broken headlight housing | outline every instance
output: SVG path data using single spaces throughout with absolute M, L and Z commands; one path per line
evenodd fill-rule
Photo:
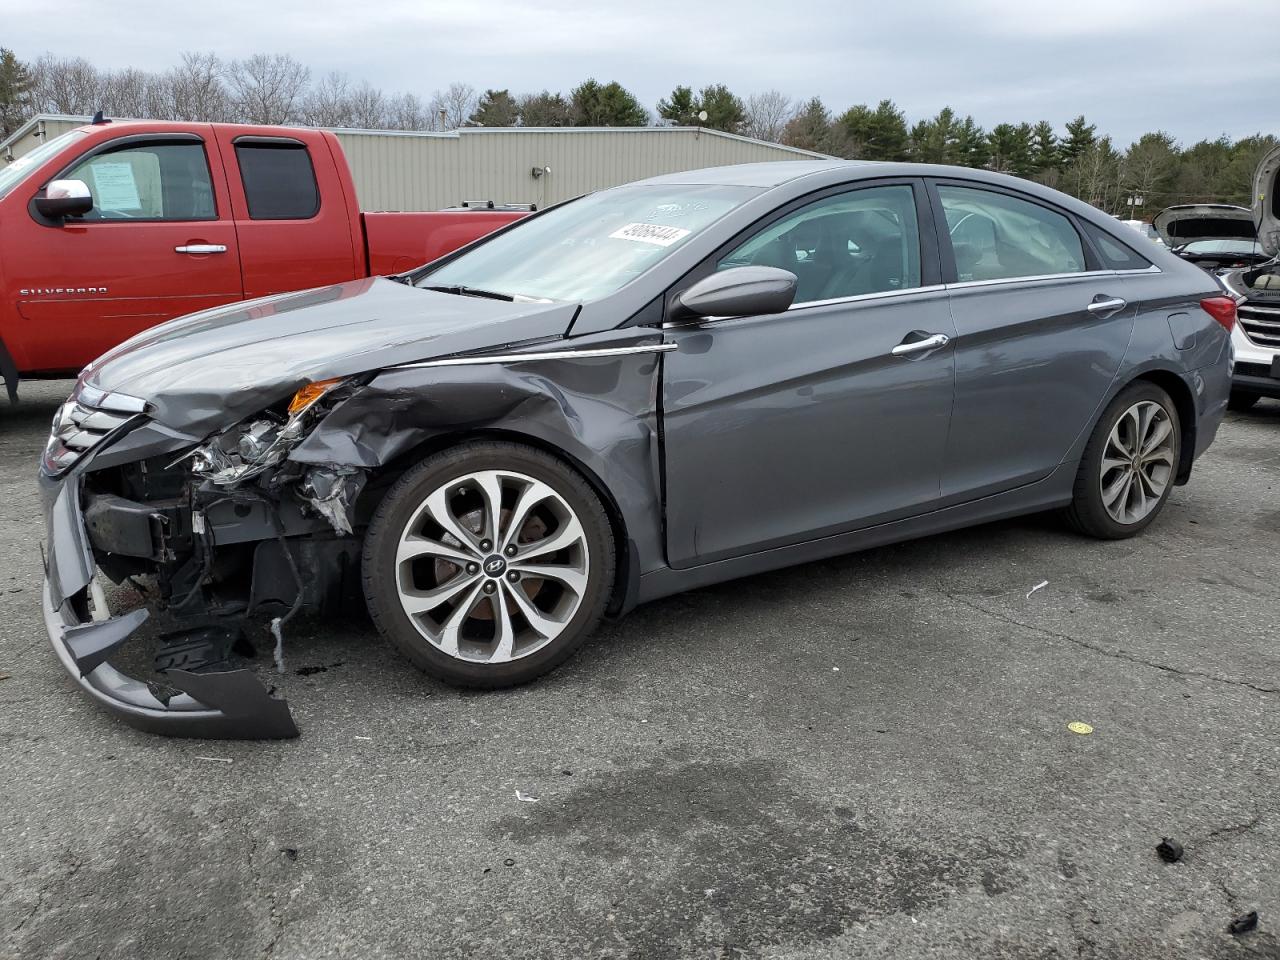
M 43 468 L 50 475 L 55 476 L 65 471 L 108 436 L 146 412 L 146 402 L 140 399 L 117 393 L 109 393 L 81 383 L 54 415 L 51 431 L 42 459 Z
M 283 413 L 267 411 L 239 423 L 203 444 L 190 453 L 192 473 L 218 486 L 232 488 L 261 474 L 284 461 L 291 449 L 307 436 L 324 406 L 320 401 L 355 381 L 339 378 L 309 383 L 296 392 Z

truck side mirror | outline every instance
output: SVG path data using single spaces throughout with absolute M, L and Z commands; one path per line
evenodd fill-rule
M 68 179 L 51 181 L 42 196 L 35 198 L 35 205 L 40 214 L 50 219 L 61 220 L 71 216 L 81 216 L 93 210 L 94 202 L 90 189 L 83 180 Z

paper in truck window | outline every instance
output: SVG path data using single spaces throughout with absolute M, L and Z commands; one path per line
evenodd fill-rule
M 92 164 L 95 206 L 104 210 L 140 210 L 141 204 L 132 164 L 126 161 L 109 161 Z
M 687 229 L 677 227 L 651 223 L 634 222 L 628 224 L 609 235 L 610 238 L 627 240 L 650 244 L 661 247 L 668 247 L 689 235 L 691 231 Z

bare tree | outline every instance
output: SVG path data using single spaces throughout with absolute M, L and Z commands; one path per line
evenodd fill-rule
M 99 108 L 102 92 L 102 79 L 94 66 L 85 57 L 57 59 L 48 53 L 37 60 L 32 71 L 31 101 L 35 111 L 73 115 L 91 114 Z
M 427 130 L 433 127 L 432 119 L 427 106 L 415 95 L 410 93 L 397 96 L 390 99 L 387 106 L 387 123 L 390 128 L 401 130 Z
M 217 56 L 211 53 L 185 52 L 181 55 L 181 63 L 166 74 L 170 104 L 170 113 L 174 119 L 204 122 L 220 122 L 231 118 L 230 97 L 223 80 L 226 69 Z
M 774 142 L 780 141 L 787 124 L 795 114 L 795 108 L 791 98 L 776 90 L 770 90 L 763 93 L 750 95 L 745 102 L 746 119 L 742 129 L 744 135 L 758 139 Z
M 436 129 L 449 130 L 461 127 L 476 109 L 478 105 L 478 95 L 474 88 L 467 84 L 455 81 L 445 91 L 437 91 L 432 95 L 431 110 L 435 121 L 433 125 Z
M 228 69 L 227 77 L 238 119 L 244 122 L 260 124 L 285 124 L 299 119 L 303 99 L 310 77 L 310 70 L 286 54 L 256 54 L 246 59 L 234 62 Z
M 386 97 L 381 91 L 364 82 L 353 90 L 349 98 L 353 126 L 362 129 L 380 129 L 388 126 Z
M 301 112 L 303 121 L 308 124 L 323 127 L 350 127 L 354 125 L 349 80 L 345 74 L 335 71 L 324 76 L 310 91 L 305 98 Z

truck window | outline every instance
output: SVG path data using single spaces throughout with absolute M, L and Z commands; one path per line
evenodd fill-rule
M 217 219 L 210 172 L 203 145 L 198 143 L 135 143 L 91 156 L 75 166 L 63 178 L 83 180 L 91 191 L 95 207 L 83 218 L 87 220 L 119 220 L 184 221 Z
M 235 147 L 250 218 L 256 220 L 299 220 L 313 218 L 319 212 L 320 200 L 315 173 L 305 145 L 281 141 L 277 143 L 237 143 Z

